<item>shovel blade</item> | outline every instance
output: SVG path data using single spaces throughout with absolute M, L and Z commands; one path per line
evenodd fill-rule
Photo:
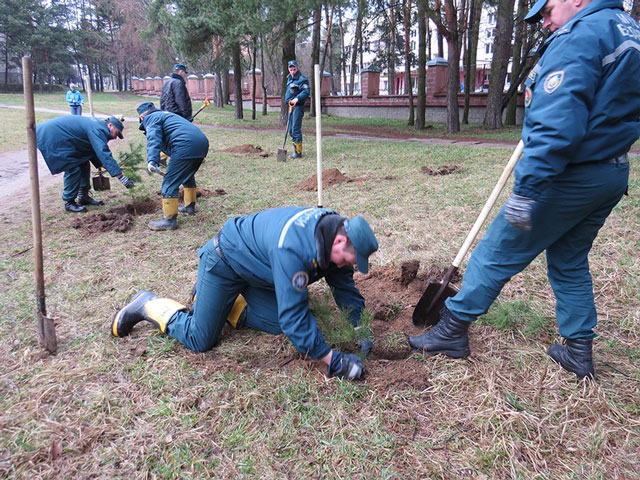
M 287 155 L 287 151 L 284 149 L 278 149 L 277 154 L 277 161 L 284 162 L 286 161 Z
M 432 326 L 439 322 L 439 311 L 444 307 L 444 301 L 449 297 L 454 296 L 457 292 L 456 288 L 447 284 L 443 291 L 440 291 L 444 282 L 435 281 L 431 281 L 423 294 L 415 308 L 412 317 L 414 325 L 419 326 Z

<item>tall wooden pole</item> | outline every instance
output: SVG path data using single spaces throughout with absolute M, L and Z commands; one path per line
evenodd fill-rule
M 318 207 L 323 207 L 322 196 L 322 189 L 323 185 L 322 172 L 322 141 L 321 118 L 321 80 L 320 65 L 315 64 L 314 69 L 315 106 L 316 124 L 316 140 L 317 162 L 317 180 L 318 202 Z
M 36 294 L 38 313 L 38 332 L 41 345 L 49 352 L 53 354 L 57 353 L 57 344 L 54 321 L 46 316 L 45 292 L 44 285 L 42 236 L 40 202 L 39 181 L 37 158 L 37 146 L 35 124 L 35 115 L 32 82 L 32 66 L 30 57 L 24 56 L 22 60 L 24 96 L 25 102 L 26 121 L 31 187 L 31 196 L 32 218 L 35 270 Z
M 88 95 L 90 114 L 93 117 L 95 117 L 92 98 L 92 91 L 90 77 L 86 75 L 85 79 L 85 83 Z

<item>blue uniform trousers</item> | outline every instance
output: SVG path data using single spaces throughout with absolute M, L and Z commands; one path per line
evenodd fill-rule
M 82 115 L 82 105 L 70 105 L 70 111 L 71 115 Z
M 289 120 L 289 133 L 293 142 L 298 143 L 302 143 L 302 132 L 301 127 L 302 123 L 302 119 L 304 115 L 304 106 L 298 107 L 294 107 Z
M 504 207 L 499 213 L 472 254 L 465 272 L 462 289 L 453 297 L 447 299 L 445 303 L 455 318 L 470 322 L 486 312 L 497 297 L 505 283 L 514 275 L 521 271 L 542 252 L 546 249 L 547 275 L 556 297 L 556 317 L 560 334 L 566 338 L 593 338 L 597 319 L 591 277 L 589 270 L 588 255 L 595 237 L 613 208 L 619 201 L 627 188 L 630 165 L 592 164 L 569 165 L 564 173 L 556 177 L 540 197 L 532 215 L 532 230 L 522 231 L 508 224 L 504 218 Z
M 179 341 L 190 350 L 201 352 L 211 349 L 216 343 L 237 296 L 241 293 L 247 302 L 246 313 L 246 324 L 253 328 L 273 334 L 282 333 L 278 321 L 278 313 L 276 297 L 273 289 L 251 286 L 234 272 L 217 253 L 212 239 L 199 250 L 198 276 L 196 286 L 197 293 L 192 313 L 180 311 L 172 316 L 166 330 L 167 334 Z
M 184 159 L 171 157 L 167 170 L 162 182 L 162 198 L 177 198 L 179 195 L 179 188 L 181 184 L 186 188 L 196 188 L 196 184 L 195 175 L 202 163 L 203 159 Z
M 77 196 L 80 188 L 90 188 L 90 164 L 88 160 L 87 162 L 82 163 L 77 166 L 64 171 L 63 184 L 64 188 L 62 198 L 65 202 L 74 200 Z

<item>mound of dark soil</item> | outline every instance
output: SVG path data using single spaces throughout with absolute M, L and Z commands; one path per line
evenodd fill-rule
M 146 199 L 146 200 L 111 209 L 107 212 L 100 212 L 77 216 L 71 223 L 72 228 L 79 230 L 86 235 L 96 234 L 113 231 L 123 233 L 131 229 L 133 225 L 134 217 L 140 215 L 153 213 L 160 209 L 160 204 L 152 199 Z
M 456 165 L 442 165 L 434 168 L 427 166 L 421 166 L 421 172 L 432 176 L 443 175 L 447 175 L 458 172 L 463 172 L 463 167 Z
M 354 180 L 344 175 L 336 168 L 322 171 L 322 184 L 324 188 L 339 184 L 353 182 Z M 317 190 L 317 174 L 297 184 L 295 188 L 305 191 L 310 191 Z
M 231 147 L 221 151 L 237 154 L 253 156 L 259 156 L 265 158 L 271 156 L 272 154 L 268 152 L 264 152 L 260 146 L 254 146 L 250 144 L 245 144 L 237 146 Z

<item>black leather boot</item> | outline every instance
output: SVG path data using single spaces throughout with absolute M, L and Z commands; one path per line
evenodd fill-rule
M 448 309 L 445 306 L 440 312 L 440 320 L 433 328 L 423 335 L 410 337 L 409 342 L 412 348 L 420 350 L 431 355 L 442 354 L 452 358 L 464 358 L 470 355 L 467 331 L 471 322 L 461 321 L 453 317 Z
M 595 381 L 595 374 L 592 356 L 592 338 L 581 338 L 573 339 L 565 338 L 563 342 L 565 346 L 555 344 L 549 347 L 547 354 L 562 367 L 566 370 L 576 374 L 577 380 L 581 380 L 586 377 Z
M 70 200 L 72 201 L 66 201 L 65 204 L 65 209 L 67 212 L 76 213 L 82 213 L 87 212 L 87 211 L 86 207 L 78 205 L 75 200 Z
M 79 204 L 82 205 L 99 206 L 103 206 L 104 202 L 100 200 L 96 200 L 89 195 L 89 188 L 79 188 L 78 195 L 77 199 Z

